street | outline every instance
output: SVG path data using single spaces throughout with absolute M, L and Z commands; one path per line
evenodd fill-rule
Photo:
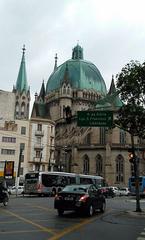
M 141 240 L 145 239 L 145 199 L 141 199 L 141 207 L 144 212 L 136 214 L 135 211 L 135 200 L 131 197 L 122 197 L 110 198 L 106 199 L 107 205 L 106 212 L 103 214 L 98 212 L 91 218 L 80 216 L 75 213 L 70 212 L 68 213 L 66 212 L 63 217 L 58 217 L 57 212 L 53 207 L 53 198 L 47 197 L 42 197 L 26 196 L 24 197 L 20 196 L 16 197 L 14 196 L 10 196 L 9 206 L 5 207 L 1 204 L 0 207 L 0 239 L 3 240 L 27 240 L 48 240 L 55 240 L 59 239 L 64 240 L 77 240 L 81 239 L 90 240 L 94 239 L 101 240 L 113 239 L 122 240 Z

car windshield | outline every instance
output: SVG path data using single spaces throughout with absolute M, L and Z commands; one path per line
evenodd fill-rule
M 82 186 L 72 185 L 74 186 L 68 185 L 70 186 L 66 186 L 62 191 L 65 192 L 87 192 L 87 187 L 86 186 Z

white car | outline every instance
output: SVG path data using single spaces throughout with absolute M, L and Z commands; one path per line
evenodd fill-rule
M 16 189 L 16 186 L 14 186 L 10 189 L 9 190 L 9 194 L 16 194 L 14 195 L 19 194 L 17 195 L 22 194 L 24 193 L 24 186 L 18 186 Z
M 115 196 L 119 196 L 120 195 L 119 188 L 115 186 L 109 186 L 109 188 L 111 188 L 114 193 Z
M 119 196 L 126 196 L 130 195 L 130 192 L 128 188 L 124 187 L 120 188 L 119 189 Z

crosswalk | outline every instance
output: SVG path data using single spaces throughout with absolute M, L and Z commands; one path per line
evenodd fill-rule
M 145 240 L 145 229 L 144 227 L 144 231 L 140 233 L 140 236 L 136 239 L 139 240 Z

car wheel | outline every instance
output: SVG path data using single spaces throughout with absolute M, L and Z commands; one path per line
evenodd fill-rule
M 56 194 L 56 189 L 52 189 L 52 196 L 55 196 Z
M 65 210 L 60 209 L 56 210 L 58 211 L 58 215 L 61 216 L 63 215 L 64 211 Z
M 3 202 L 3 205 L 6 206 L 8 205 L 8 197 L 6 197 Z
M 101 206 L 100 210 L 102 213 L 105 212 L 106 206 L 106 202 L 103 202 L 102 204 L 102 208 Z
M 87 215 L 91 217 L 91 215 L 92 217 L 94 213 L 94 209 L 92 205 L 90 205 L 87 210 Z

